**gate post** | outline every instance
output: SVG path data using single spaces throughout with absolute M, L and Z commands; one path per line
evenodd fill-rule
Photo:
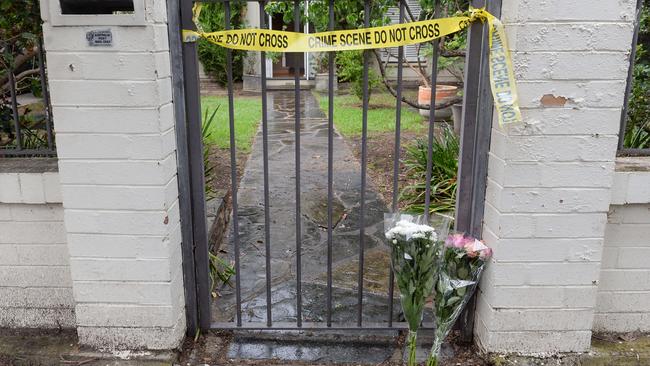
M 495 252 L 481 282 L 476 314 L 475 332 L 479 345 L 487 351 L 532 353 L 581 352 L 589 350 L 605 229 L 618 140 L 617 136 L 629 62 L 635 7 L 634 0 L 601 2 L 596 7 L 591 0 L 532 2 L 513 0 L 503 0 L 502 12 L 515 67 L 524 124 L 505 128 L 493 125 L 490 151 L 483 237 Z
M 186 322 L 184 310 L 183 275 L 181 268 L 181 243 L 173 104 L 166 1 L 133 1 L 134 12 L 120 8 L 98 15 L 87 15 L 96 9 L 90 1 L 83 15 L 70 10 L 62 10 L 58 1 L 41 1 L 45 47 L 48 52 L 48 73 L 53 111 L 71 271 L 72 275 L 77 329 L 80 343 L 100 348 L 133 348 L 168 349 L 177 347 L 184 336 Z M 114 2 L 106 6 L 122 6 L 123 2 Z M 74 6 L 83 6 L 85 2 L 79 1 Z

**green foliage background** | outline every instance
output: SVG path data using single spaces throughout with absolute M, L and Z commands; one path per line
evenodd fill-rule
M 640 26 L 636 57 L 633 72 L 633 81 L 630 98 L 628 104 L 628 118 L 626 135 L 624 141 L 625 147 L 632 148 L 650 148 L 650 56 L 649 52 L 650 44 L 650 1 L 644 1 L 640 19 Z
M 206 73 L 219 83 L 223 85 L 227 83 L 226 64 L 226 49 L 217 45 L 211 43 L 204 39 L 198 40 L 198 57 L 203 66 Z M 211 32 L 225 30 L 225 12 L 223 3 L 219 2 L 213 3 L 204 3 L 199 20 L 199 22 L 205 32 Z M 232 1 L 230 23 L 232 29 L 238 29 L 245 28 L 245 24 L 243 18 L 244 10 L 246 5 L 246 1 Z M 234 81 L 238 81 L 242 79 L 245 51 L 233 50 L 233 77 Z

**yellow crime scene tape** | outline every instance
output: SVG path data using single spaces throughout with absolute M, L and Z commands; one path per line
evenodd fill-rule
M 202 31 L 197 21 L 201 10 L 201 3 L 195 3 L 193 19 L 197 25 L 197 31 L 183 30 L 183 42 L 193 42 L 200 38 L 204 38 L 210 42 L 226 48 L 249 51 L 280 52 L 318 52 L 360 50 L 395 47 L 428 42 L 465 29 L 473 22 L 478 21 L 487 22 L 489 29 L 489 64 L 491 88 L 500 126 L 521 121 L 521 115 L 518 103 L 513 67 L 507 44 L 505 31 L 502 22 L 484 9 L 470 8 L 469 16 L 461 16 L 428 20 L 377 27 L 314 33 L 310 34 L 263 29 L 241 29 L 212 32 L 207 33 Z

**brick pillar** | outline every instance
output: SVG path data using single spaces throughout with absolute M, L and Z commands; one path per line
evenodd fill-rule
M 612 185 L 619 123 L 627 74 L 636 0 L 599 2 L 596 7 L 591 0 L 570 1 L 550 0 L 542 5 L 531 1 L 503 0 L 503 15 L 515 64 L 521 106 L 525 124 L 509 129 L 493 128 L 491 145 L 483 236 L 488 244 L 495 248 L 495 255 L 481 284 L 475 328 L 478 343 L 487 351 L 532 353 L 584 351 L 589 348 L 605 229 Z
M 104 25 L 93 25 L 92 16 L 79 16 L 81 20 L 65 21 L 56 18 L 54 2 L 42 1 L 44 36 L 53 109 L 65 219 L 75 302 L 76 322 L 80 343 L 102 348 L 134 348 L 167 349 L 178 346 L 184 334 L 185 324 L 178 201 L 175 136 L 170 73 L 170 59 L 165 1 L 147 0 L 142 19 L 129 26 L 110 25 L 111 20 L 103 20 Z M 106 29 L 112 31 L 112 46 L 90 47 L 86 38 L 86 31 Z

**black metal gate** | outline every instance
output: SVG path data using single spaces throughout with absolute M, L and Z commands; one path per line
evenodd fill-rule
M 363 73 L 363 108 L 361 150 L 361 179 L 356 317 L 356 321 L 344 323 L 332 321 L 333 283 L 332 276 L 333 178 L 336 173 L 333 168 L 334 103 L 335 52 L 329 52 L 329 83 L 327 121 L 328 134 L 327 163 L 327 269 L 325 304 L 325 319 L 321 321 L 303 321 L 302 284 L 301 192 L 300 117 L 300 76 L 297 72 L 294 79 L 295 119 L 295 217 L 295 251 L 296 322 L 273 322 L 271 301 L 272 293 L 270 252 L 272 245 L 270 232 L 267 91 L 265 66 L 261 67 L 264 198 L 264 248 L 266 260 L 266 322 L 242 322 L 241 278 L 238 274 L 235 279 L 236 315 L 233 323 L 212 322 L 210 318 L 210 280 L 208 274 L 208 250 L 205 214 L 204 183 L 201 137 L 201 119 L 197 54 L 195 43 L 181 43 L 180 29 L 195 29 L 192 17 L 193 0 L 169 0 L 168 4 L 170 29 L 170 45 L 173 58 L 173 78 L 178 150 L 179 193 L 183 236 L 183 258 L 188 330 L 192 335 L 197 329 L 230 328 L 265 330 L 310 330 L 325 329 L 370 330 L 402 329 L 407 327 L 405 323 L 396 321 L 394 314 L 394 279 L 392 273 L 386 278 L 388 310 L 383 322 L 364 322 L 364 259 L 367 174 L 366 170 L 370 51 L 364 52 Z M 493 104 L 489 88 L 487 61 L 488 42 L 486 26 L 475 22 L 469 30 L 464 87 L 463 118 L 455 229 L 480 236 L 482 222 Z M 399 46 L 397 69 L 394 165 L 392 174 L 393 190 L 391 209 L 395 211 L 398 206 L 398 178 L 400 157 L 401 109 L 404 48 Z M 233 91 L 232 52 L 227 50 L 227 68 L 228 110 L 230 129 L 230 153 L 233 214 L 238 212 Z M 431 184 L 432 146 L 434 135 L 434 113 L 430 113 L 428 127 L 428 147 L 425 213 L 429 212 Z M 232 215 L 235 270 L 239 275 L 240 263 L 239 222 L 237 213 Z M 473 305 L 460 320 L 465 340 L 470 339 L 473 326 Z M 493 14 L 500 14 L 500 0 L 472 0 L 473 7 L 485 7 Z M 432 91 L 436 84 L 438 52 L 434 52 L 431 73 Z M 226 24 L 224 28 L 229 29 L 231 0 L 218 0 L 224 3 Z M 334 30 L 334 0 L 329 0 L 329 29 Z M 266 26 L 265 1 L 258 1 L 262 28 Z M 371 1 L 364 1 L 365 26 L 369 28 Z M 404 0 L 395 0 L 400 12 L 400 23 L 405 21 Z M 294 19 L 300 19 L 300 1 L 294 1 Z M 431 92 L 430 106 L 436 105 L 435 93 Z M 300 21 L 294 21 L 295 31 L 300 32 Z M 261 64 L 265 64 L 266 53 L 261 52 Z M 434 50 L 438 50 L 438 41 L 433 43 Z M 436 14 L 441 6 L 437 0 Z

